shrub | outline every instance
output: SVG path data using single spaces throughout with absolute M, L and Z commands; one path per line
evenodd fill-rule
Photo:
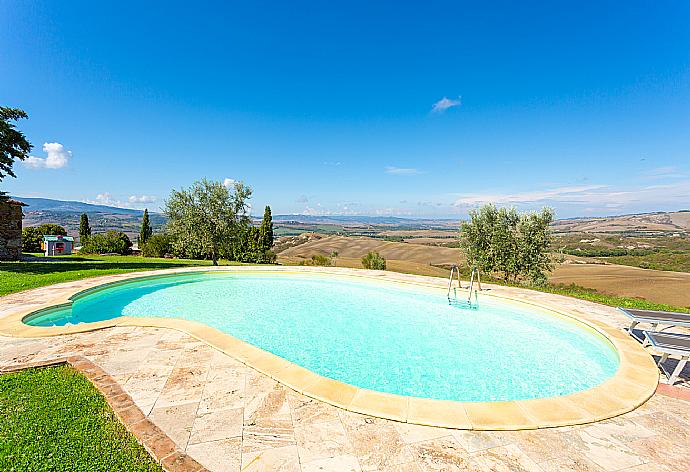
M 86 242 L 80 249 L 80 253 L 89 254 L 103 254 L 114 253 L 124 255 L 130 254 L 132 245 L 131 241 L 125 233 L 113 231 L 108 231 L 105 233 L 95 234 L 90 236 Z
M 317 266 L 331 266 L 331 259 L 325 255 L 312 255 L 311 260 L 305 260 L 300 262 L 300 265 Z
M 362 264 L 366 269 L 379 270 L 386 270 L 386 259 L 377 252 L 369 252 L 367 255 L 363 256 L 361 260 Z
M 40 246 L 42 239 L 42 235 L 38 228 L 34 227 L 27 227 L 22 229 L 22 252 L 38 252 L 42 250 Z
M 167 255 L 172 253 L 172 247 L 169 236 L 165 234 L 154 234 L 149 236 L 145 243 L 141 246 L 142 255 L 145 257 L 164 257 Z

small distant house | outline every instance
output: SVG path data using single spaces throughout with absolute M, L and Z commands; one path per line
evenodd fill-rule
M 19 260 L 21 256 L 22 244 L 22 219 L 23 215 L 22 208 L 25 204 L 19 201 L 5 198 L 0 198 L 0 260 Z
M 74 239 L 73 237 L 58 235 L 44 235 L 41 247 L 45 254 L 45 256 L 66 255 L 71 255 L 74 243 Z

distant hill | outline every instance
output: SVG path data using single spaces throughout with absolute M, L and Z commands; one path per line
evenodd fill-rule
M 557 232 L 611 233 L 620 234 L 624 233 L 651 234 L 686 233 L 690 232 L 690 211 L 680 211 L 676 212 L 664 212 L 589 218 L 575 218 L 556 221 L 552 227 Z
M 28 205 L 23 208 L 24 216 L 23 227 L 38 226 L 45 223 L 54 223 L 65 227 L 69 235 L 77 237 L 81 214 L 86 213 L 89 218 L 91 228 L 93 232 L 104 232 L 108 230 L 124 231 L 134 241 L 139 231 L 143 210 L 121 208 L 74 201 L 68 201 L 40 198 L 33 198 L 13 196 L 13 198 L 23 202 Z M 161 213 L 149 213 L 154 230 L 164 224 L 165 218 Z
M 25 217 L 24 226 L 37 226 L 44 223 L 56 223 L 65 226 L 70 234 L 77 234 L 80 214 L 87 213 L 94 231 L 102 231 L 113 229 L 135 235 L 138 231 L 142 214 L 141 210 L 98 205 L 74 201 L 66 201 L 42 198 L 27 198 L 12 196 L 28 205 L 24 209 Z M 299 234 L 303 232 L 325 232 L 325 226 L 337 227 L 367 229 L 359 232 L 373 234 L 391 230 L 405 230 L 409 229 L 447 231 L 457 231 L 459 219 L 408 218 L 389 216 L 373 216 L 331 215 L 323 216 L 309 215 L 283 214 L 273 216 L 276 226 L 291 230 L 291 234 Z M 562 233 L 576 232 L 601 233 L 659 234 L 690 233 L 690 211 L 679 211 L 600 217 L 588 217 L 557 220 L 552 226 L 554 231 Z M 154 228 L 162 226 L 166 222 L 163 214 L 151 212 L 151 218 Z M 254 217 L 256 222 L 261 217 Z
M 82 213 L 97 213 L 116 214 L 139 215 L 143 214 L 141 210 L 114 207 L 102 205 L 98 205 L 74 201 L 65 201 L 42 198 L 12 197 L 26 204 L 25 212 L 36 212 L 45 211 L 71 213 L 77 212 Z

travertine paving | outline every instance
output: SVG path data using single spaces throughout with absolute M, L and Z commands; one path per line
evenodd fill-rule
M 114 327 L 86 333 L 32 339 L 0 337 L 0 367 L 59 358 L 75 354 L 86 357 L 112 375 L 149 419 L 169 435 L 181 449 L 209 469 L 219 471 L 319 471 L 435 471 L 480 470 L 542 471 L 561 470 L 610 471 L 618 470 L 649 471 L 690 470 L 690 402 L 658 393 L 637 410 L 607 421 L 581 426 L 510 432 L 476 432 L 419 426 L 359 415 L 301 395 L 188 335 L 172 329 L 141 327 Z M 571 310 L 581 310 L 613 326 L 622 327 L 627 320 L 614 309 L 553 295 L 516 291 L 511 296 L 533 298 L 545 303 L 566 303 Z M 33 291 L 0 299 L 0 315 L 19 304 L 38 303 Z M 690 372 L 682 373 L 686 387 Z M 38 290 L 50 293 L 52 287 Z
M 349 412 L 298 394 L 189 336 L 173 330 L 158 328 L 121 327 L 73 335 L 36 339 L 0 338 L 0 362 L 3 366 L 80 354 L 100 366 L 120 383 L 146 415 L 192 457 L 211 470 L 354 471 L 528 470 L 609 470 L 690 470 L 690 402 L 658 394 L 639 409 L 615 419 L 585 426 L 514 432 L 475 432 L 426 427 L 373 418 Z

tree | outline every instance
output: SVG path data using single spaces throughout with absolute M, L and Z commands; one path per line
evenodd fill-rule
M 269 251 L 273 246 L 274 241 L 273 226 L 271 210 L 270 206 L 266 206 L 262 222 L 259 228 L 259 244 L 264 251 Z
M 219 182 L 203 179 L 194 183 L 189 189 L 173 190 L 169 198 L 165 203 L 165 214 L 168 218 L 167 231 L 171 237 L 174 250 L 189 257 L 201 257 L 210 258 L 216 266 L 219 258 L 233 253 L 233 248 L 238 242 L 241 230 L 249 226 L 248 206 L 247 201 L 251 195 L 251 189 L 240 182 L 236 182 L 232 191 Z
M 42 236 L 45 235 L 59 235 L 66 236 L 67 232 L 65 228 L 59 225 L 50 223 L 39 225 L 38 230 Z
M 336 252 L 335 250 L 330 253 L 330 258 L 331 258 L 333 262 L 333 266 L 336 266 L 336 260 L 339 254 L 337 250 Z
M 27 119 L 28 115 L 23 110 L 16 108 L 0 107 L 0 181 L 7 176 L 16 177 L 12 169 L 15 159 L 23 160 L 28 157 L 32 147 L 22 132 L 20 132 L 12 122 L 21 119 Z M 0 197 L 4 196 L 4 192 L 0 192 Z
M 536 285 L 544 285 L 547 280 L 547 273 L 553 271 L 553 263 L 548 251 L 552 241 L 549 227 L 555 216 L 553 210 L 545 207 L 541 212 L 535 212 L 521 215 L 518 225 L 519 240 L 518 245 L 520 247 L 518 265 L 521 273 Z
M 361 261 L 364 268 L 368 269 L 377 270 L 386 270 L 386 259 L 377 252 L 373 251 L 362 257 Z
M 498 208 L 488 203 L 479 209 L 470 211 L 470 220 L 461 224 L 461 244 L 469 265 L 474 266 L 486 273 L 499 272 L 505 282 L 511 281 L 515 282 L 520 278 L 525 278 L 536 284 L 546 281 L 546 272 L 551 270 L 551 263 L 548 251 L 550 240 L 549 224 L 553 221 L 553 210 L 546 208 L 539 213 L 520 214 L 514 209 Z
M 91 234 L 91 228 L 89 222 L 88 215 L 85 213 L 80 216 L 79 234 L 80 242 L 83 245 Z
M 143 217 L 140 231 L 139 242 L 140 249 L 147 241 L 151 236 L 153 232 L 150 223 L 148 211 L 149 210 L 145 209 L 143 215 Z

